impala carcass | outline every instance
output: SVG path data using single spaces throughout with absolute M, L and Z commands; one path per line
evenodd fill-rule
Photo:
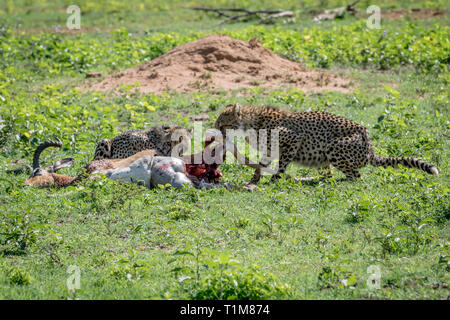
M 113 180 L 119 180 L 143 185 L 150 188 L 160 185 L 170 185 L 176 188 L 180 188 L 187 185 L 199 188 L 205 187 L 209 188 L 221 185 L 220 181 L 222 174 L 218 167 L 220 165 L 226 151 L 230 151 L 237 158 L 239 163 L 244 163 L 249 166 L 258 169 L 262 169 L 259 164 L 252 163 L 249 159 L 238 152 L 233 143 L 223 143 L 219 132 L 212 130 L 212 134 L 205 142 L 205 150 L 197 154 L 179 157 L 157 156 L 157 150 L 144 150 L 124 159 L 104 159 L 91 161 L 84 167 L 86 172 L 75 177 L 63 175 L 56 173 L 60 169 L 70 167 L 74 162 L 74 158 L 66 158 L 53 163 L 50 167 L 42 168 L 39 161 L 42 151 L 49 147 L 62 147 L 61 141 L 50 141 L 40 144 L 34 153 L 32 173 L 29 179 L 25 180 L 24 186 L 45 187 L 66 187 L 86 177 L 93 177 L 100 173 Z M 204 154 L 209 153 L 218 162 L 205 161 Z M 198 155 L 201 160 L 199 164 L 194 161 Z M 232 187 L 228 184 L 223 184 L 228 190 Z M 213 142 L 217 142 L 214 147 Z
M 94 176 L 99 173 L 105 174 L 109 178 L 113 180 L 118 180 L 140 184 L 150 188 L 159 185 L 164 185 L 169 184 L 176 188 L 180 188 L 184 185 L 193 185 L 193 182 L 187 177 L 185 164 L 181 158 L 156 156 L 156 150 L 145 150 L 125 159 L 109 159 L 95 160 L 85 165 L 86 173 L 73 177 L 59 174 L 55 172 L 74 163 L 74 159 L 70 158 L 63 159 L 54 163 L 48 168 L 40 168 L 39 157 L 43 150 L 49 147 L 61 147 L 61 142 L 57 141 L 51 141 L 40 144 L 34 153 L 33 162 L 33 170 L 30 178 L 25 181 L 24 186 L 45 187 L 66 187 L 88 176 Z

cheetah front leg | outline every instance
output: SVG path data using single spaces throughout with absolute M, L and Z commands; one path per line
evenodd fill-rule
M 255 168 L 255 172 L 251 179 L 249 183 L 252 184 L 257 184 L 260 180 L 262 176 L 261 171 L 260 167 L 259 169 L 258 167 L 256 170 Z
M 260 161 L 258 166 L 255 166 L 256 170 L 249 184 L 255 184 L 259 182 L 261 178 L 262 174 L 262 170 L 264 167 L 266 171 L 270 165 L 272 161 L 272 157 L 275 153 L 279 155 L 278 167 L 276 173 L 273 174 L 269 182 L 270 183 L 274 182 L 280 178 L 281 174 L 284 174 L 289 164 L 293 161 L 299 150 L 302 140 L 302 135 L 291 131 L 283 127 L 279 128 L 272 129 L 278 131 L 278 142 L 277 140 L 273 146 L 271 140 L 269 145 L 267 142 L 267 154 L 270 159 L 264 159 Z M 275 147 L 279 149 L 275 152 L 276 150 L 271 149 Z M 273 172 L 273 170 L 269 168 L 268 172 Z
M 281 174 L 284 174 L 288 166 L 293 160 L 297 152 L 298 151 L 294 148 L 292 152 L 282 152 L 279 159 L 278 168 L 277 173 L 272 175 L 272 176 L 269 182 L 272 183 L 276 182 L 281 176 Z
M 268 151 L 268 157 L 260 160 L 258 166 L 260 167 L 256 168 L 256 169 L 254 174 L 250 181 L 250 184 L 257 184 L 261 178 L 262 176 L 263 169 L 267 172 L 271 172 L 270 166 L 272 162 L 271 158 L 270 160 L 271 155 L 270 152 L 270 148 Z
M 260 180 L 262 176 L 262 169 L 263 167 L 267 168 L 270 166 L 271 160 L 269 160 L 271 156 L 271 145 L 270 140 L 267 136 L 263 137 L 259 136 L 256 140 L 255 138 L 251 139 L 250 136 L 246 136 L 245 139 L 248 144 L 254 149 L 258 149 L 259 145 L 254 143 L 257 141 L 261 144 L 262 143 L 266 144 L 267 150 L 267 155 L 268 159 L 262 159 L 258 162 L 259 167 L 255 169 L 255 172 L 250 181 L 249 184 L 257 184 Z
M 278 128 L 279 132 L 279 156 L 278 169 L 276 174 L 272 175 L 270 182 L 271 183 L 275 182 L 280 178 L 281 174 L 284 174 L 289 164 L 294 160 L 300 149 L 303 140 L 303 136 L 301 134 L 287 130 L 284 128 Z

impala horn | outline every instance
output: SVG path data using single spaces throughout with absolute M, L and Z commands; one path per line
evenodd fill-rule
M 33 159 L 32 176 L 41 175 L 40 161 L 39 160 L 42 151 L 49 147 L 61 147 L 62 145 L 61 141 L 57 140 L 59 141 L 47 141 L 40 144 L 36 149 L 34 153 Z

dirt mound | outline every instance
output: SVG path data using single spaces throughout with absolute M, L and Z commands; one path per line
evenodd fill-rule
M 320 71 L 308 70 L 302 65 L 277 56 L 271 51 L 265 48 L 256 39 L 248 42 L 233 39 L 225 35 L 212 35 L 180 46 L 155 59 L 136 67 L 125 70 L 118 74 L 108 76 L 102 81 L 98 83 L 92 83 L 85 87 L 86 90 L 115 90 L 119 88 L 120 84 L 133 85 L 138 81 L 140 85 L 138 91 L 159 93 L 166 91 L 189 92 L 203 90 L 203 91 L 216 89 L 227 90 L 256 87 L 256 86 L 273 88 L 288 87 L 295 87 L 303 90 L 316 92 L 324 90 L 350 92 L 350 82 L 335 75 Z

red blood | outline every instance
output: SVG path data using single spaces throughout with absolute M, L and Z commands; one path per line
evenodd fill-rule
M 219 183 L 222 176 L 222 172 L 218 168 L 218 164 L 212 163 L 214 164 L 206 164 L 202 158 L 202 164 L 186 164 L 186 170 L 189 175 L 194 176 L 198 179 L 208 183 Z M 214 137 L 209 140 L 205 140 L 205 148 L 215 140 Z M 214 152 L 213 150 L 212 156 L 214 156 Z
M 167 170 L 173 166 L 173 163 L 165 163 L 161 165 L 159 169 L 162 171 L 168 172 L 170 170 Z

